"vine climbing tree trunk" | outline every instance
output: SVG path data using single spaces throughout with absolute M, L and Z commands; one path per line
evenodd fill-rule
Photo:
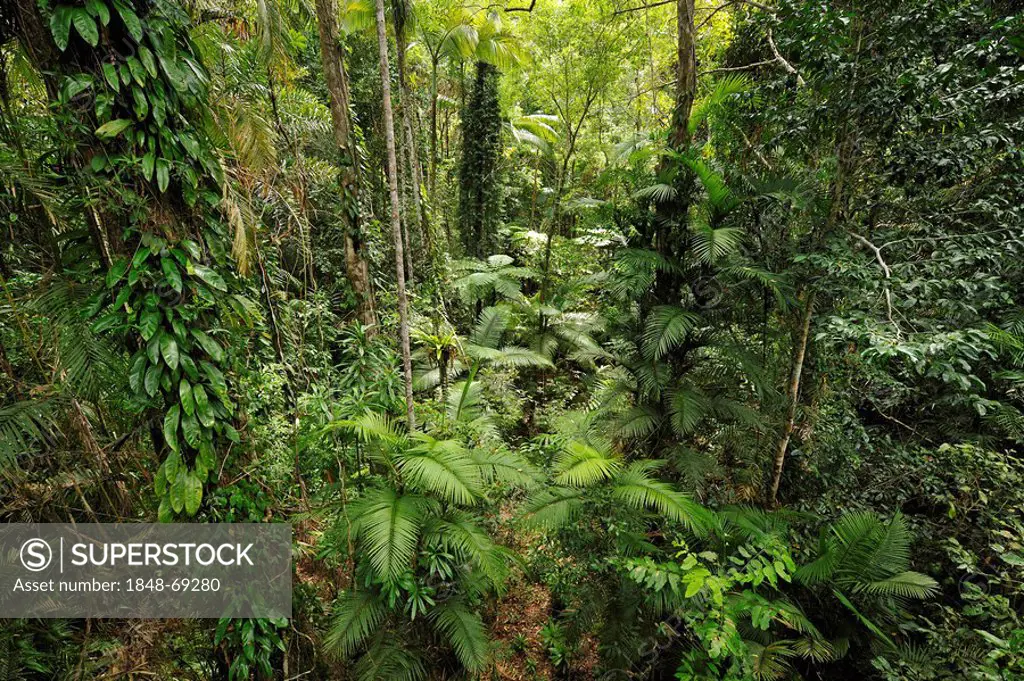
M 388 56 L 388 43 L 386 31 L 384 0 L 376 0 L 376 21 L 379 55 L 379 63 L 382 92 L 390 204 L 390 213 L 395 253 L 395 257 L 400 334 L 408 428 L 410 432 L 415 430 L 415 418 L 412 387 L 412 377 L 408 304 L 405 281 L 403 244 L 400 213 L 400 200 L 398 190 L 398 174 Z
M 360 183 L 358 149 L 354 139 L 350 113 L 349 89 L 337 24 L 337 8 L 334 0 L 316 0 L 316 7 L 322 64 L 327 88 L 334 138 L 338 148 L 339 181 L 341 193 L 346 274 L 357 301 L 357 315 L 361 324 L 373 328 L 377 322 L 374 295 L 366 261 L 363 252 L 364 245 L 361 232 L 361 216 L 359 202 Z
M 794 428 L 799 397 L 800 386 L 806 352 L 815 297 L 815 292 L 811 291 L 806 294 L 805 306 L 798 337 L 795 344 L 789 382 L 787 390 L 788 405 L 786 417 L 774 457 L 773 474 L 768 496 L 769 505 L 776 505 L 777 497 L 789 442 Z

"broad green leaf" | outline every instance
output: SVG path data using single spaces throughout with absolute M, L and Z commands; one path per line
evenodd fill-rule
M 143 384 L 146 368 L 148 364 L 146 354 L 139 351 L 136 355 L 129 373 L 129 385 L 132 391 L 137 393 L 143 388 Z
M 105 281 L 107 288 L 112 288 L 124 275 L 128 267 L 129 261 L 125 258 L 120 258 L 115 262 L 107 272 Z
M 170 498 L 172 509 L 178 514 L 184 509 L 187 491 L 187 481 L 189 477 L 188 473 L 183 467 L 177 471 L 177 475 L 171 484 L 170 493 Z
M 120 0 L 114 0 L 113 4 L 129 33 L 137 43 L 142 41 L 143 33 L 141 22 L 138 16 L 130 7 Z
M 153 176 L 156 158 L 154 151 L 149 151 L 142 157 L 142 169 L 144 180 L 151 181 Z
M 158 74 L 157 68 L 154 57 L 151 51 L 144 46 L 139 46 L 139 58 L 146 71 L 152 78 L 156 78 Z
M 201 428 L 199 423 L 194 414 L 185 414 L 181 420 L 181 425 L 185 440 L 191 447 L 198 448 L 201 441 Z
M 71 24 L 74 10 L 70 6 L 61 4 L 56 7 L 51 17 L 50 24 L 51 33 L 55 43 L 60 51 L 64 51 L 67 47 L 69 40 Z
M 141 335 L 144 340 L 149 341 L 154 335 L 159 327 L 160 321 L 160 312 L 157 310 L 145 309 L 140 313 L 139 326 L 139 330 Z
M 127 128 L 132 125 L 132 121 L 128 119 L 115 119 L 104 124 L 96 129 L 95 133 L 98 137 L 108 139 L 113 139 Z
M 120 82 L 116 68 L 112 63 L 104 63 L 102 67 L 105 80 L 115 92 L 120 92 Z
M 197 385 L 193 387 L 193 394 L 196 414 L 200 422 L 207 427 L 212 427 L 215 422 L 215 417 L 207 395 L 202 385 Z
M 207 284 L 216 289 L 222 291 L 227 291 L 227 286 L 221 275 L 211 268 L 198 264 L 193 264 L 193 273 Z
M 195 329 L 190 332 L 207 353 L 214 361 L 219 362 L 223 361 L 224 353 L 222 348 L 217 341 L 212 338 L 202 331 Z
M 192 386 L 186 378 L 182 378 L 179 384 L 179 400 L 185 414 L 190 416 L 194 414 L 194 400 Z
M 166 278 L 172 289 L 179 293 L 182 291 L 182 277 L 173 259 L 161 257 L 161 267 Z
M 166 496 L 161 499 L 158 510 L 158 522 L 163 523 L 170 523 L 174 521 L 171 505 L 169 498 Z
M 147 371 L 144 381 L 144 387 L 147 394 L 151 397 L 155 396 L 160 384 L 162 372 L 162 367 L 159 365 L 152 365 Z
M 202 499 L 203 487 L 202 481 L 195 474 L 190 472 L 185 479 L 185 496 L 184 500 L 186 512 L 190 515 L 194 515 L 198 510 Z
M 110 19 L 110 12 L 103 0 L 86 0 L 86 8 L 89 13 L 98 19 L 103 26 L 108 26 Z
M 170 448 L 174 451 L 178 451 L 179 447 L 177 435 L 177 431 L 179 423 L 180 409 L 179 405 L 173 405 L 166 413 L 163 425 L 163 433 L 165 440 Z
M 161 193 L 166 191 L 169 185 L 169 164 L 165 159 L 161 158 L 156 160 L 156 175 L 158 187 Z
M 162 333 L 160 341 L 160 348 L 161 354 L 165 362 L 172 372 L 177 369 L 179 362 L 179 352 L 177 344 L 172 335 L 167 333 Z
M 210 472 L 215 472 L 216 464 L 216 457 L 215 452 L 211 443 L 203 439 L 199 446 L 199 451 L 197 457 L 197 461 L 201 461 L 203 466 Z
M 72 19 L 76 30 L 81 37 L 92 47 L 96 47 L 99 40 L 99 32 L 96 22 L 85 9 L 77 8 L 72 11 Z

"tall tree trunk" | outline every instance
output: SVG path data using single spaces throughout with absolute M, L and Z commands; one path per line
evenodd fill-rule
M 413 96 L 408 84 L 406 60 L 405 56 L 408 48 L 404 15 L 402 22 L 395 25 L 397 66 L 400 91 L 402 120 L 412 199 L 416 225 L 419 230 L 422 244 L 429 250 L 430 246 L 425 200 L 422 193 L 423 184 L 422 169 L 419 158 L 416 116 L 416 109 Z M 411 0 L 405 0 L 408 4 L 407 11 L 411 11 Z
M 459 172 L 459 189 L 458 222 L 466 253 L 471 257 L 484 258 L 495 252 L 500 209 L 498 185 L 502 127 L 498 90 L 499 71 L 493 65 L 480 61 L 476 63 L 476 73 L 468 104 L 463 108 L 462 139 L 462 156 Z
M 337 8 L 334 0 L 316 0 L 316 7 L 322 63 L 328 94 L 334 136 L 338 149 L 339 180 L 341 193 L 346 273 L 357 299 L 357 317 L 364 326 L 375 327 L 377 320 L 374 294 L 363 249 L 359 200 L 360 183 L 358 149 L 354 139 L 350 115 L 349 89 L 337 24 Z
M 672 150 L 679 152 L 685 151 L 690 145 L 689 121 L 696 92 L 696 63 L 694 17 L 694 0 L 678 0 L 677 5 L 677 57 L 675 91 L 675 100 L 669 132 L 669 145 Z M 671 259 L 681 259 L 689 249 L 690 231 L 686 223 L 694 182 L 693 173 L 681 166 L 674 179 L 675 193 L 674 197 L 657 205 L 654 223 L 653 246 L 658 253 Z M 678 299 L 680 285 L 679 276 L 673 272 L 658 272 L 654 289 L 654 297 L 657 302 L 665 303 Z M 659 173 L 664 172 L 670 163 L 680 163 L 666 156 L 659 169 Z
M 384 0 L 376 0 L 376 20 L 383 105 L 392 229 L 395 252 L 395 257 L 400 334 L 408 428 L 410 432 L 415 430 L 415 419 L 412 386 L 412 377 L 408 307 L 403 262 L 404 258 L 400 214 L 400 201 L 398 191 L 398 176 L 388 54 L 388 44 L 386 32 Z
M 670 144 L 676 151 L 684 148 L 690 143 L 689 120 L 696 92 L 696 64 L 694 18 L 694 0 L 678 0 L 677 5 L 677 59 L 675 99 L 670 136 Z
M 788 445 L 794 428 L 799 396 L 800 385 L 814 304 L 815 292 L 810 290 L 806 295 L 805 307 L 798 338 L 795 344 L 787 395 L 788 401 L 788 409 L 781 436 L 774 455 L 773 475 L 768 496 L 769 505 L 775 505 L 777 501 L 777 495 L 784 466 Z
M 438 157 L 437 105 L 438 101 L 437 74 L 439 57 L 433 57 L 431 67 L 431 84 L 430 125 L 431 130 L 430 163 L 429 171 L 430 193 L 431 201 L 436 202 L 436 181 Z

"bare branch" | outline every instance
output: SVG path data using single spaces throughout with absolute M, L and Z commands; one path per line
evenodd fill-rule
M 531 0 L 529 7 L 523 7 L 505 8 L 504 11 L 507 12 L 525 12 L 529 13 L 534 9 L 537 0 Z
M 661 1 L 649 4 L 645 4 L 633 7 L 626 8 L 614 11 L 612 16 L 617 16 L 623 14 L 646 9 L 653 8 L 670 4 L 674 4 L 677 0 L 661 0 Z
M 796 75 L 798 86 L 805 86 L 806 82 L 799 73 L 780 53 L 773 39 L 771 28 L 769 28 L 767 32 L 767 39 L 770 47 L 776 59 L 788 73 Z
M 864 237 L 856 233 L 850 234 L 873 252 L 878 263 L 883 272 L 886 282 L 884 286 L 887 314 L 887 319 L 896 331 L 898 337 L 902 336 L 900 330 L 893 318 L 892 296 L 890 286 L 888 282 L 891 278 L 891 270 L 883 258 L 881 252 L 881 247 L 876 246 L 870 241 Z
M 722 67 L 699 72 L 698 76 L 708 75 L 714 73 L 744 71 L 776 63 L 776 59 L 772 59 L 735 67 Z

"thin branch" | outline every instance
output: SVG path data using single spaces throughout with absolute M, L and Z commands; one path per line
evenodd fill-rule
M 531 0 L 529 7 L 523 7 L 505 8 L 504 12 L 525 12 L 529 13 L 534 9 L 537 0 Z
M 769 171 L 775 171 L 772 165 L 756 147 L 751 141 L 739 125 L 733 123 L 732 125 L 741 136 L 745 144 L 748 148 L 760 161 Z
M 888 322 L 896 329 L 897 337 L 901 337 L 901 332 L 898 326 L 893 319 L 893 311 L 891 291 L 889 283 L 891 279 L 891 270 L 883 258 L 881 252 L 881 248 L 875 245 L 870 241 L 864 237 L 856 233 L 850 234 L 873 252 L 878 263 L 883 272 L 886 281 L 884 287 Z
M 772 59 L 735 67 L 722 67 L 699 72 L 697 77 L 714 73 L 744 71 L 776 63 L 776 59 Z
M 628 13 L 645 9 L 653 8 L 670 4 L 674 4 L 677 0 L 661 0 L 661 1 L 649 4 L 645 4 L 633 7 L 616 10 L 611 16 L 617 16 Z
M 796 75 L 798 86 L 805 86 L 806 82 L 799 73 L 780 53 L 773 39 L 772 32 L 770 28 L 767 31 L 767 39 L 770 47 L 776 59 L 788 73 Z
M 736 4 L 746 4 L 764 11 L 775 16 L 775 11 L 771 8 L 765 5 L 749 0 L 731 0 L 710 10 L 710 14 L 696 26 L 694 30 L 697 31 L 704 27 L 720 11 Z

